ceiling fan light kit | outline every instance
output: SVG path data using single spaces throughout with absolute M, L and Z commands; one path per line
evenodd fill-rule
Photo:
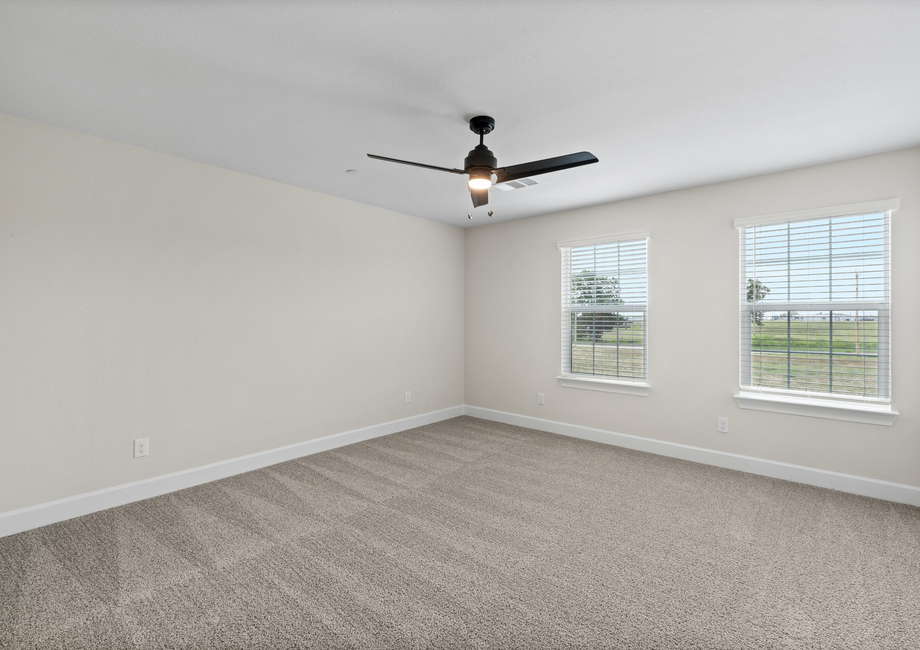
M 581 152 L 507 167 L 499 168 L 497 159 L 483 142 L 484 136 L 494 130 L 495 120 L 489 116 L 477 116 L 469 120 L 470 129 L 480 136 L 480 143 L 470 151 L 464 162 L 464 169 L 447 168 L 390 158 L 372 154 L 367 154 L 370 158 L 451 173 L 469 175 L 468 183 L 471 200 L 474 208 L 487 205 L 489 201 L 489 190 L 493 183 L 492 176 L 496 177 L 495 183 L 503 183 L 541 174 L 598 162 L 597 158 L 589 152 Z M 493 211 L 489 211 L 490 218 Z
M 475 189 L 487 189 L 492 186 L 491 177 L 491 173 L 488 171 L 484 171 L 472 170 L 470 173 L 470 178 L 468 182 L 469 187 Z

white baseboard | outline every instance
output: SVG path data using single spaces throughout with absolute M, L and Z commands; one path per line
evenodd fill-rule
M 0 514 L 0 537 L 24 531 L 269 466 L 278 463 L 463 415 L 515 425 L 695 462 L 772 477 L 920 507 L 920 488 L 912 486 L 658 440 L 472 406 L 458 406 L 328 436 L 195 468 L 33 506 Z
M 464 409 L 465 415 L 598 442 L 719 467 L 741 471 L 915 506 L 920 506 L 920 488 L 913 486 L 747 456 L 636 436 L 467 405 Z
M 0 514 L 0 537 L 17 533 L 117 506 L 153 497 L 328 450 L 463 415 L 465 410 L 462 405 L 328 436 L 220 462 L 33 506 Z

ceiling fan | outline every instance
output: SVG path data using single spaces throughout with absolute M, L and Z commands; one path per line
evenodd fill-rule
M 493 183 L 492 174 L 496 176 L 495 184 L 598 162 L 597 158 L 589 152 L 582 152 L 499 168 L 496 157 L 483 143 L 483 137 L 495 128 L 495 120 L 488 116 L 476 116 L 469 120 L 470 129 L 480 136 L 480 142 L 465 159 L 463 169 L 441 167 L 380 156 L 372 154 L 367 154 L 370 158 L 463 175 L 469 175 L 468 185 L 472 202 L 474 208 L 487 205 L 489 198 L 489 189 Z

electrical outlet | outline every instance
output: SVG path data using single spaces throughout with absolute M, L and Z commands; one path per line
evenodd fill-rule
M 410 403 L 411 401 L 411 391 L 406 391 L 405 396 L 405 401 L 406 403 Z
M 140 439 L 134 439 L 134 457 L 136 458 L 150 455 L 149 454 L 149 438 L 144 438 Z
M 540 405 L 544 405 L 545 403 L 544 393 L 538 393 L 537 396 L 537 403 Z
M 720 417 L 718 419 L 718 424 L 717 431 L 723 433 L 729 433 L 729 423 L 728 418 Z

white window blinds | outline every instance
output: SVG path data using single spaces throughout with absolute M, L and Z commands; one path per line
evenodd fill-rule
M 740 230 L 741 281 L 740 286 L 741 360 L 741 385 L 743 389 L 873 401 L 890 400 L 890 212 L 883 203 L 876 209 L 856 213 L 792 219 L 785 221 L 767 218 L 765 223 L 736 223 Z
M 586 242 L 561 243 L 563 300 L 562 309 L 562 373 L 568 375 L 595 376 L 599 378 L 641 381 L 647 379 L 647 235 L 639 233 L 620 238 L 609 238 Z

